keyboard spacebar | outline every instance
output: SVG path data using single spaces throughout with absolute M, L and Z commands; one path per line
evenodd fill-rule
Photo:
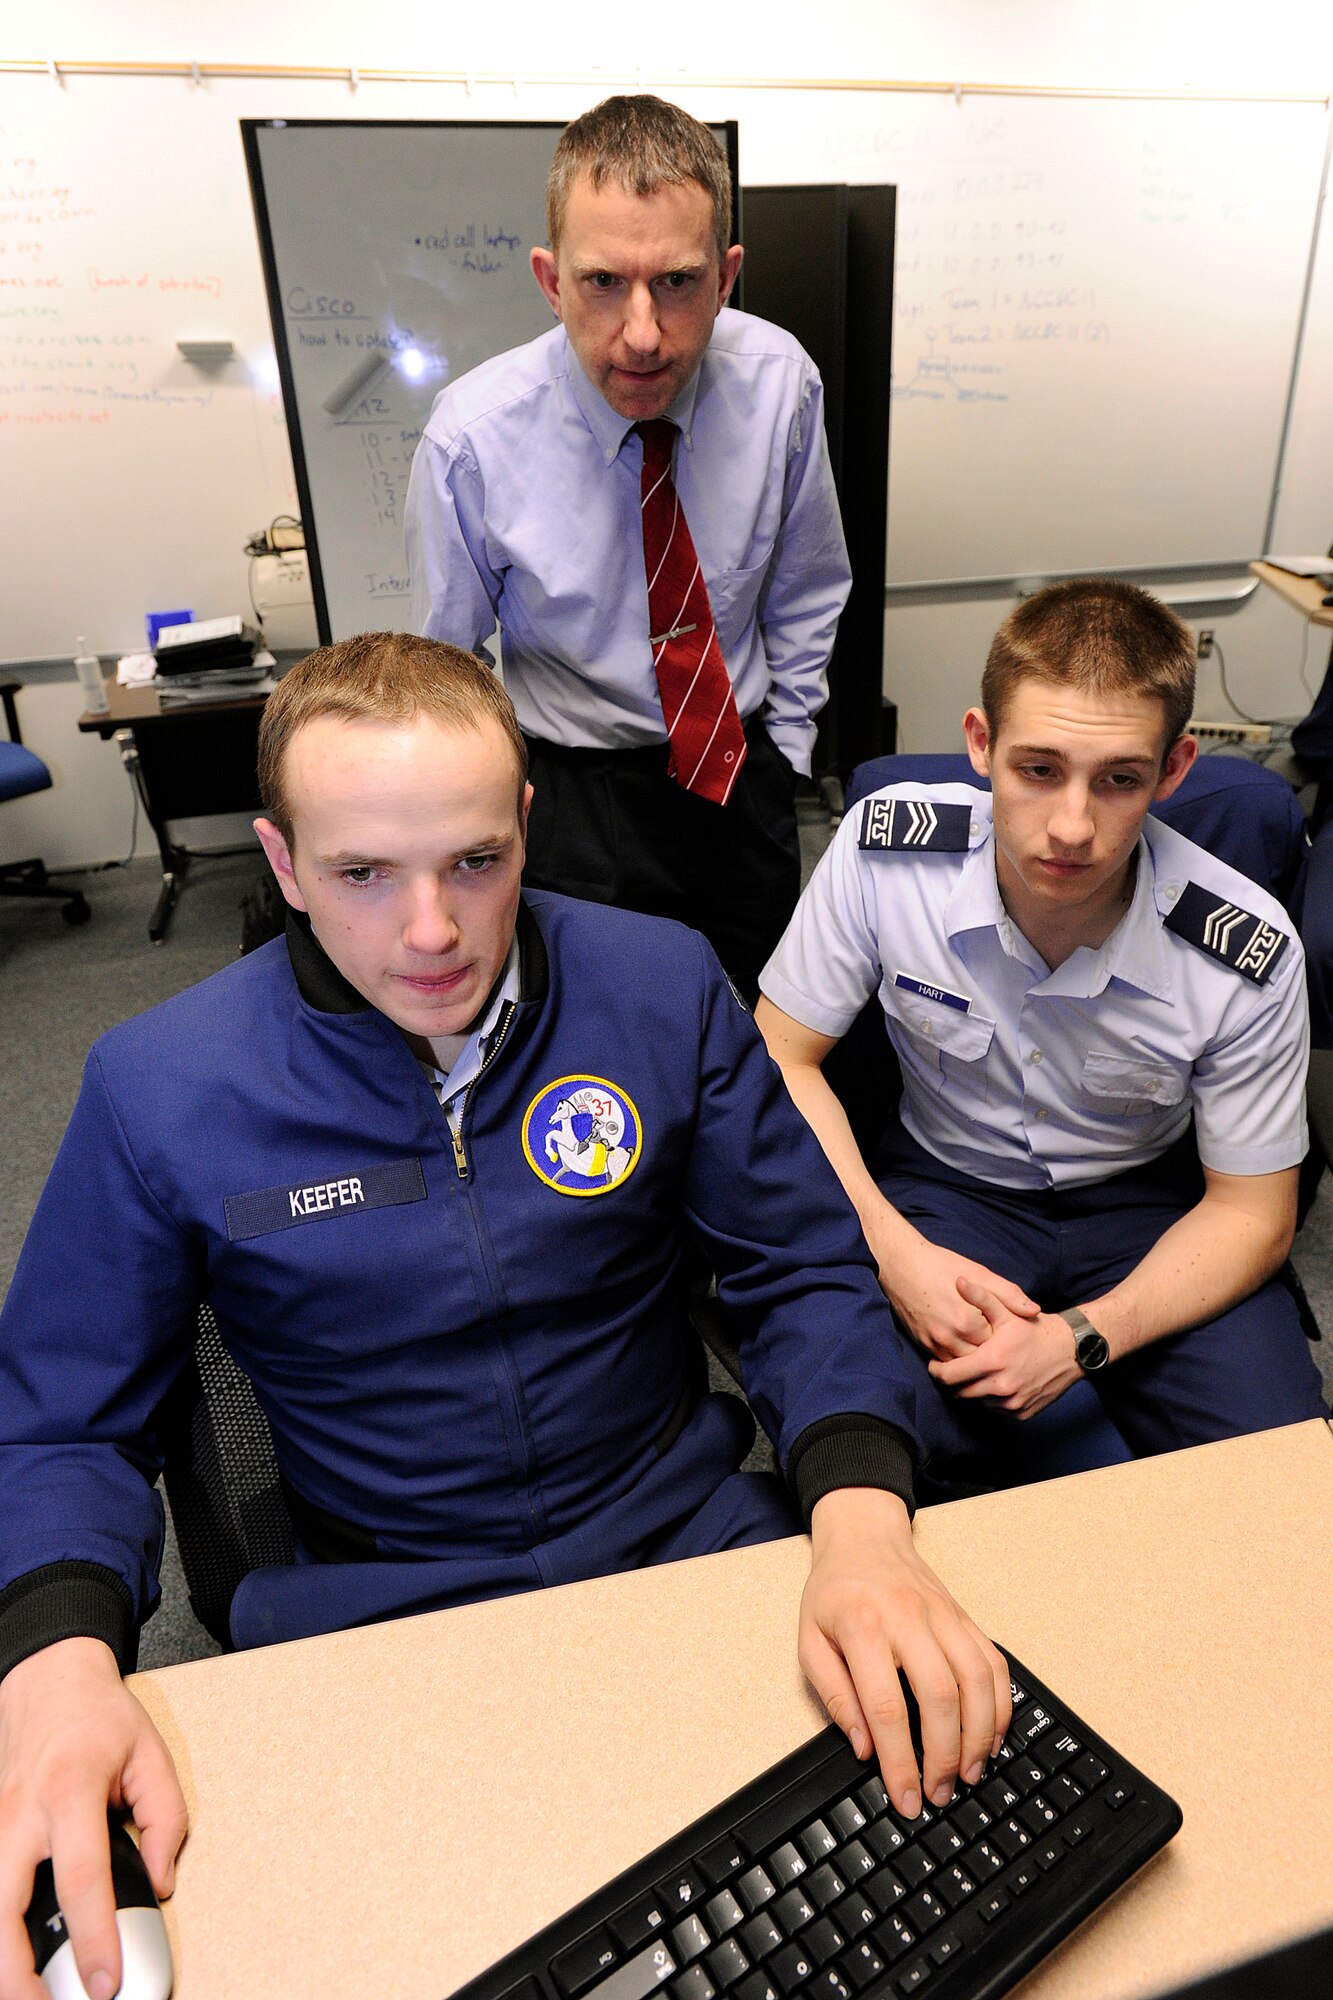
M 678 1969 L 665 1944 L 657 1943 L 645 1949 L 583 1995 L 583 2000 L 642 2000 Z
M 839 1736 L 816 1767 L 735 1828 L 735 1835 L 755 1859 L 802 1827 L 806 1818 L 818 1812 L 836 1794 L 839 1776 L 844 1774 L 849 1787 L 877 1771 L 878 1765 L 858 1761 L 845 1738 Z M 839 1764 L 846 1764 L 846 1773 L 839 1773 Z

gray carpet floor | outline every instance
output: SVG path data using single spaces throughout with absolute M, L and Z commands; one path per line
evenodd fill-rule
M 75 1099 L 86 1051 L 97 1034 L 221 968 L 236 956 L 240 930 L 239 900 L 260 874 L 262 856 L 246 854 L 196 861 L 164 943 L 150 943 L 146 929 L 158 887 L 157 869 L 147 861 L 69 879 L 84 889 L 94 909 L 91 921 L 80 929 L 66 926 L 56 905 L 0 900 L 0 1297 L 7 1290 L 21 1242 Z M 1333 1178 L 1326 1174 L 1297 1246 L 1296 1259 L 1315 1313 L 1327 1336 L 1316 1349 L 1327 1393 L 1333 1394 Z M 144 1630 L 139 1661 L 144 1668 L 199 1657 L 218 1650 L 190 1613 L 173 1544 L 168 1545 L 161 1609 Z M 802 828 L 808 864 L 829 836 L 814 810 Z

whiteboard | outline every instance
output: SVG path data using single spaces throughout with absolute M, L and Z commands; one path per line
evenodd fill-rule
M 899 188 L 887 573 L 891 584 L 1243 562 L 1264 547 L 1323 163 L 1326 114 L 1319 105 L 982 98 L 896 98 L 872 131 L 846 131 L 830 153 L 849 179 L 865 177 L 869 140 L 877 168 Z
M 545 240 L 544 189 L 560 126 L 279 122 L 246 127 L 246 142 L 299 490 L 324 640 L 376 629 L 408 629 L 411 619 L 401 520 L 412 456 L 437 392 L 481 361 L 536 336 L 554 322 L 529 268 L 529 250 Z
M 546 241 L 544 189 L 561 126 L 557 123 L 277 121 L 245 125 L 245 144 L 321 632 L 325 640 L 374 629 L 408 629 L 412 620 L 403 546 L 403 510 L 412 458 L 435 397 L 449 380 L 550 328 L 553 313 L 530 273 L 530 250 Z M 714 128 L 735 165 L 735 134 Z
M 898 184 L 899 251 L 890 483 L 889 572 L 892 582 L 1235 559 L 1261 553 L 1327 117 L 1316 105 L 978 96 L 686 86 L 669 92 L 704 120 L 739 117 L 747 180 Z M 202 617 L 246 608 L 245 537 L 298 504 L 240 136 L 241 119 L 466 118 L 564 122 L 613 86 L 362 87 L 311 78 L 43 77 L 0 76 L 0 655 L 17 662 L 72 652 L 78 634 L 103 654 L 142 644 L 145 611 L 190 606 Z M 1030 230 L 1044 221 L 1067 263 L 1048 268 L 1088 295 L 1075 317 L 1106 327 L 1104 340 L 991 340 L 1002 375 L 969 377 L 950 362 L 954 383 L 996 382 L 1005 400 L 923 393 L 937 356 L 987 345 L 949 338 L 952 287 L 960 277 L 1032 278 Z M 1328 369 L 1333 331 L 1325 285 L 1307 343 L 1303 379 Z M 231 338 L 236 358 L 210 371 L 181 358 L 178 339 Z M 941 259 L 965 254 L 1002 259 L 993 273 L 945 271 Z M 533 331 L 550 322 L 529 274 Z M 1012 303 L 993 322 L 997 334 L 1019 322 Z M 1318 438 L 1297 445 L 1322 463 Z

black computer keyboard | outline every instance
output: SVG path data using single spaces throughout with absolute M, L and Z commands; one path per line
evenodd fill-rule
M 875 1766 L 857 1761 L 841 1732 L 831 1726 L 459 1990 L 458 2000 L 642 2000 L 661 1989 L 668 2000 L 888 2000 L 925 1991 L 932 2000 L 988 2000 L 1005 1992 L 1172 1837 L 1181 1825 L 1181 1809 L 1010 1657 L 1015 1716 L 1001 1753 L 976 1787 L 959 1786 L 951 1802 L 907 1822 L 892 1810 Z

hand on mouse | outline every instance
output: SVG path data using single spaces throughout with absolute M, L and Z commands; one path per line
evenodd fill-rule
M 35 1973 L 24 1919 L 38 1862 L 50 1856 L 79 1972 L 91 2000 L 110 2000 L 121 1982 L 121 1960 L 110 1871 L 106 1812 L 108 1803 L 129 1809 L 141 1833 L 141 1852 L 156 1894 L 167 1897 L 173 1886 L 175 1857 L 187 1828 L 185 1804 L 169 1754 L 146 1712 L 125 1687 L 110 1649 L 97 1639 L 64 1640 L 22 1660 L 0 1683 L 0 2000 L 49 2000 Z

